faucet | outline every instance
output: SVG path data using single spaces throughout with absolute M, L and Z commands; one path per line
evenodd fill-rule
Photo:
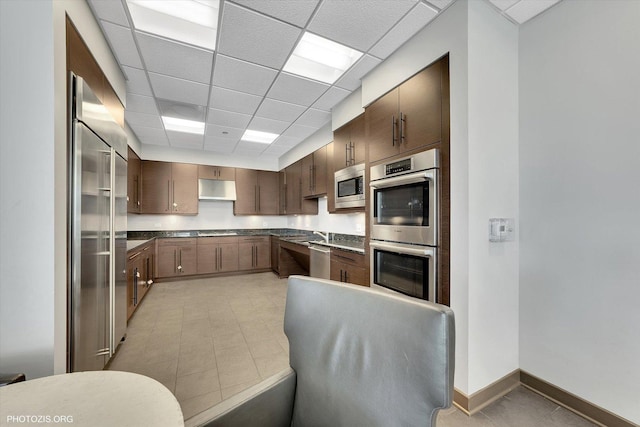
M 317 231 L 313 231 L 313 234 L 316 234 L 322 237 L 327 244 L 329 241 L 329 233 L 325 233 L 327 234 Z

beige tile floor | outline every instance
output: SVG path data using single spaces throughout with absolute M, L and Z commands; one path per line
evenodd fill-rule
M 153 286 L 128 324 L 127 338 L 110 364 L 109 369 L 135 372 L 155 378 L 174 393 L 181 405 L 185 419 L 190 417 L 288 367 L 288 341 L 283 331 L 283 321 L 286 296 L 286 280 L 277 278 L 272 272 L 237 276 L 159 283 Z M 518 387 L 508 395 L 471 417 L 454 408 L 439 412 L 438 423 L 439 427 L 468 426 L 490 427 L 567 426 L 594 426 L 586 420 L 523 387 Z

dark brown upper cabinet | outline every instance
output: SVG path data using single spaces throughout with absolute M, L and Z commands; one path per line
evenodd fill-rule
M 128 146 L 127 177 L 127 213 L 140 213 L 141 209 L 141 161 L 137 154 Z
M 189 214 L 193 215 L 198 213 L 198 166 L 194 164 L 174 163 L 142 160 L 141 165 L 142 182 L 141 201 L 141 213 L 152 214 Z
M 226 167 L 203 165 L 198 165 L 198 178 L 203 179 L 209 179 L 229 181 L 235 181 L 235 168 L 230 167 Z
M 321 196 L 327 194 L 327 148 L 325 146 L 302 158 L 302 196 L 305 198 L 312 198 Z
M 236 168 L 235 172 L 236 192 L 237 195 L 234 204 L 234 215 L 278 215 L 279 207 L 279 189 L 278 172 Z
M 332 162 L 334 171 L 340 170 L 346 167 L 365 162 L 365 152 L 366 148 L 365 131 L 365 115 L 362 114 L 334 131 L 333 151 Z

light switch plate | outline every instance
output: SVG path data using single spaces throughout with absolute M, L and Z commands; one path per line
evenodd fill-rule
M 494 242 L 514 241 L 514 218 L 489 218 L 489 241 Z

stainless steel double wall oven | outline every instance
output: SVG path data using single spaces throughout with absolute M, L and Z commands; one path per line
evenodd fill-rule
M 371 167 L 370 171 L 371 219 L 370 224 L 371 284 L 381 286 L 415 297 L 436 302 L 437 278 L 436 272 L 438 239 L 438 196 L 439 154 L 437 149 L 431 149 L 414 155 Z

